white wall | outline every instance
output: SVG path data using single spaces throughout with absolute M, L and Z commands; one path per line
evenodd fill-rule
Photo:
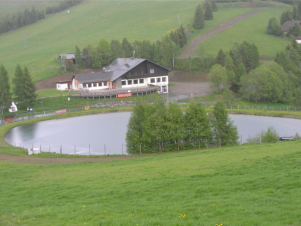
M 66 84 L 62 84 L 58 83 L 56 85 L 57 90 L 64 90 L 68 89 L 68 84 L 64 83 Z
M 162 87 L 162 86 L 166 86 L 166 92 L 164 93 L 168 93 L 168 82 L 169 84 L 168 76 L 159 76 L 158 77 L 142 78 L 144 79 L 144 83 L 140 84 L 139 79 L 141 78 L 138 78 L 138 84 L 134 84 L 134 80 L 136 79 L 122 79 L 121 82 L 124 81 L 126 81 L 126 85 L 122 85 L 122 88 L 130 88 L 141 87 L 145 87 L 149 84 Z M 132 80 L 132 84 L 130 85 L 128 85 L 128 80 Z M 162 81 L 162 79 L 163 77 L 165 78 L 165 82 Z M 156 80 L 153 82 L 155 83 L 151 83 L 152 79 Z M 157 78 L 161 79 L 160 80 L 160 82 L 157 81 Z
M 80 84 L 80 86 L 82 89 L 91 90 L 95 90 L 108 89 L 108 82 L 105 87 L 104 82 L 101 82 L 102 86 L 99 86 L 98 82 L 95 87 L 93 82 L 91 85 L 91 87 L 84 86 L 84 84 Z

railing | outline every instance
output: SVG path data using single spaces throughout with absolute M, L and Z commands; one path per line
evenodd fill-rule
M 90 92 L 71 93 L 70 92 L 70 97 L 92 97 L 109 96 L 114 96 L 120 94 L 125 94 L 130 93 L 134 94 L 139 93 L 145 93 L 149 92 L 156 91 L 158 90 L 158 86 L 153 86 L 149 87 L 137 88 L 119 89 L 116 89 L 106 90 L 99 92 L 90 91 Z

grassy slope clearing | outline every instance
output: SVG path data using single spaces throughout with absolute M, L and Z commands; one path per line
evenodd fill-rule
M 221 48 L 225 51 L 229 51 L 233 46 L 235 42 L 240 43 L 244 40 L 248 42 L 253 43 L 257 46 L 260 56 L 267 56 L 271 58 L 274 58 L 277 52 L 284 50 L 289 41 L 287 40 L 269 35 L 266 32 L 266 28 L 268 24 L 270 18 L 275 17 L 279 20 L 282 13 L 288 6 L 280 8 L 267 8 L 262 12 L 254 16 L 244 20 L 236 24 L 232 27 L 209 39 L 205 41 L 200 45 L 204 50 L 206 55 L 216 55 Z M 200 48 L 196 51 L 199 52 Z
M 180 14 L 182 23 L 186 28 L 188 23 L 192 24 L 195 7 L 200 2 L 190 1 L 122 1 L 121 6 L 119 1 L 87 1 L 70 9 L 70 13 L 63 11 L 33 25 L 25 27 L 13 32 L 0 36 L 0 61 L 7 69 L 10 77 L 13 77 L 14 71 L 17 63 L 35 68 L 58 65 L 55 59 L 59 54 L 63 53 L 74 52 L 75 44 L 82 48 L 89 44 L 96 45 L 101 38 L 106 38 L 109 42 L 112 38 L 121 40 L 125 37 L 130 41 L 147 39 L 152 41 L 166 34 L 171 30 L 179 27 L 177 15 Z M 224 21 L 251 10 L 251 8 L 236 8 L 231 4 L 218 4 L 219 11 L 214 13 L 216 15 L 214 20 L 206 23 L 206 28 L 202 30 L 193 32 L 192 37 L 204 33 L 217 26 Z M 57 75 L 63 71 L 56 69 L 41 70 L 31 71 L 34 81 L 40 80 Z M 27 49 L 24 51 L 24 39 L 23 34 L 27 34 Z
M 139 159 L 98 163 L 59 164 L 55 165 L 22 164 L 4 161 L 0 162 L 0 178 L 2 182 L 0 186 L 0 224 L 5 225 L 142 225 L 213 225 L 218 224 L 238 226 L 245 225 L 301 225 L 300 202 L 296 201 L 301 199 L 301 172 L 300 165 L 301 161 L 300 142 L 288 142 L 256 146 L 244 146 L 203 151 L 194 151 L 183 153 Z

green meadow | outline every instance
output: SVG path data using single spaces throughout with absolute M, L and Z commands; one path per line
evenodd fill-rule
M 301 197 L 301 155 L 300 141 L 250 146 L 241 146 L 220 148 L 200 151 L 190 151 L 181 153 L 135 159 L 97 163 L 54 164 L 54 165 L 20 163 L 4 161 L 0 161 L 0 214 L 0 225 L 7 225 L 146 225 L 204 225 L 213 226 L 220 223 L 225 226 L 258 225 L 262 226 L 269 225 L 301 225 L 300 201 Z
M 77 44 L 82 50 L 87 44 L 96 45 L 101 38 L 104 38 L 110 42 L 113 39 L 121 40 L 125 37 L 131 42 L 145 39 L 152 40 L 159 39 L 170 31 L 179 27 L 179 23 L 177 15 L 181 15 L 181 21 L 186 29 L 188 24 L 192 25 L 194 13 L 196 5 L 203 2 L 191 1 L 123 1 L 121 5 L 119 1 L 113 1 L 86 1 L 70 9 L 70 14 L 65 11 L 49 16 L 45 19 L 34 24 L 0 36 L 0 61 L 7 69 L 10 77 L 13 77 L 15 68 L 18 63 L 37 69 L 49 66 L 57 66 L 58 62 L 54 59 L 63 53 L 73 53 Z M 214 12 L 214 20 L 206 22 L 206 28 L 193 33 L 191 38 L 209 31 L 225 21 L 238 15 L 253 10 L 250 8 L 237 8 L 241 3 L 233 4 L 218 4 L 219 11 Z M 40 80 L 58 75 L 63 71 L 56 69 L 43 69 L 30 71 L 34 81 Z M 27 48 L 24 50 L 24 39 L 23 34 L 27 34 Z
M 250 43 L 254 43 L 257 47 L 259 51 L 259 56 L 266 56 L 273 59 L 276 55 L 276 53 L 284 50 L 286 46 L 290 41 L 285 39 L 266 34 L 266 28 L 268 24 L 270 18 L 275 17 L 279 20 L 282 13 L 288 6 L 279 8 L 277 7 L 271 8 L 267 8 L 260 13 L 249 18 L 243 20 L 232 27 L 209 39 L 201 43 L 201 44 L 196 53 L 200 52 L 200 47 L 205 53 L 205 55 L 216 55 L 221 48 L 225 51 L 229 51 L 233 47 L 235 42 L 240 43 L 246 41 Z

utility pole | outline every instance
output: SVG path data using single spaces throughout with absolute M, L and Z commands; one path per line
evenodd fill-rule
M 26 49 L 26 40 L 27 34 L 22 35 L 25 37 L 24 45 L 24 49 Z
M 181 25 L 181 20 L 180 22 L 181 15 L 177 15 L 179 21 L 180 27 Z

